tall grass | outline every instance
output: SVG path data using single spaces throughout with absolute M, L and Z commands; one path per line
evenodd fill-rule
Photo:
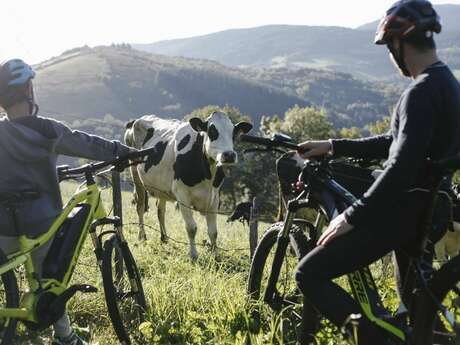
M 248 248 L 248 229 L 240 223 L 226 223 L 226 216 L 218 216 L 218 246 L 229 250 L 219 250 L 215 253 L 211 253 L 206 246 L 199 246 L 199 258 L 195 263 L 190 260 L 188 254 L 188 245 L 171 240 L 165 244 L 160 242 L 154 202 L 151 202 L 151 211 L 145 215 L 145 223 L 150 225 L 155 229 L 147 228 L 148 241 L 140 243 L 137 239 L 137 224 L 137 217 L 130 193 L 123 193 L 124 223 L 131 224 L 124 227 L 124 232 L 142 275 L 144 288 L 149 309 L 147 319 L 140 327 L 145 339 L 142 344 L 258 344 L 294 344 L 296 340 L 286 341 L 283 336 L 283 315 L 274 315 L 263 306 L 264 325 L 258 334 L 250 333 L 254 323 L 251 317 L 251 309 L 255 307 L 249 303 L 246 293 L 246 285 L 250 263 L 249 258 L 249 249 L 234 251 L 230 249 Z M 106 311 L 101 278 L 92 249 L 92 242 L 88 240 L 73 279 L 73 283 L 87 283 L 98 287 L 99 292 L 95 294 L 81 294 L 71 300 L 68 305 L 69 314 L 74 324 L 89 329 L 91 344 L 109 345 L 118 343 Z M 169 236 L 181 242 L 187 243 L 186 232 L 179 212 L 170 204 L 167 209 L 167 231 Z M 326 326 L 318 336 L 318 344 L 342 344 L 342 339 L 334 328 Z M 25 332 L 23 328 L 19 331 L 24 337 L 24 343 L 36 344 L 47 343 L 51 332 L 24 336 Z M 203 217 L 196 215 L 198 227 L 197 243 L 202 244 L 207 240 L 206 226 Z M 63 184 L 63 193 L 66 200 L 71 194 L 76 184 Z M 104 191 L 104 198 L 109 211 L 111 203 L 109 191 Z M 261 234 L 268 224 L 261 224 L 259 230 Z

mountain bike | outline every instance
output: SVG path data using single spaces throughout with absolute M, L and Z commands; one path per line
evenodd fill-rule
M 78 292 L 87 293 L 96 292 L 98 288 L 85 284 L 69 285 L 87 236 L 91 237 L 98 266 L 101 272 L 108 313 L 119 341 L 123 344 L 131 344 L 133 339 L 129 332 L 143 321 L 147 307 L 140 275 L 135 261 L 121 230 L 121 221 L 119 217 L 108 217 L 101 196 L 101 191 L 95 182 L 95 174 L 109 167 L 121 172 L 130 165 L 130 160 L 138 161 L 152 152 L 148 148 L 111 161 L 87 164 L 78 168 L 60 167 L 58 173 L 60 181 L 84 177 L 84 183 L 80 185 L 47 232 L 36 238 L 29 238 L 24 235 L 19 235 L 19 250 L 8 255 L 0 251 L 0 345 L 13 344 L 17 324 L 20 320 L 27 328 L 36 331 L 45 330 L 63 315 L 67 302 Z M 16 211 L 25 200 L 32 200 L 38 197 L 37 192 L 24 192 L 20 193 L 0 193 L 0 203 L 9 210 L 16 225 L 18 221 Z M 31 254 L 51 240 L 51 245 L 44 261 L 41 277 L 35 271 Z M 24 266 L 25 276 L 29 288 L 25 291 L 19 291 L 14 270 Z M 113 229 L 98 229 L 104 226 L 113 226 Z
M 436 344 L 460 344 L 460 256 L 454 257 L 437 271 L 425 260 L 424 253 L 432 226 L 434 208 L 443 176 L 460 168 L 460 158 L 456 157 L 430 164 L 435 180 L 429 191 L 429 201 L 422 218 L 416 249 L 411 254 L 411 269 L 415 277 L 408 284 L 407 291 L 411 292 L 409 305 L 405 305 L 401 300 L 398 312 L 392 314 L 385 308 L 370 269 L 366 267 L 347 275 L 353 297 L 358 301 L 365 316 L 383 330 L 393 344 L 429 345 Z M 324 226 L 357 199 L 331 177 L 330 159 L 323 159 L 306 161 L 298 180 L 294 187 L 297 197 L 288 202 L 286 215 L 283 222 L 272 225 L 262 237 L 256 249 L 251 265 L 248 283 L 248 293 L 251 299 L 266 304 L 276 313 L 285 312 L 289 317 L 299 321 L 301 316 L 299 311 L 304 298 L 295 285 L 294 278 L 283 275 L 286 266 L 296 264 L 299 259 L 313 248 Z M 241 140 L 267 147 L 283 147 L 298 150 L 296 143 L 246 135 L 242 135 Z M 313 222 L 295 219 L 296 211 L 306 208 L 316 210 L 316 218 Z M 308 317 L 308 322 L 317 323 L 319 316 L 314 313 L 302 317 Z M 256 309 L 254 316 L 260 323 L 261 313 Z

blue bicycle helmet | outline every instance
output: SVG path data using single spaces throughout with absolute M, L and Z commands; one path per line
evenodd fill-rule
M 0 64 L 0 103 L 5 109 L 17 103 L 25 101 L 33 103 L 32 95 L 29 94 L 28 87 L 29 81 L 35 77 L 35 73 L 31 67 L 23 61 L 19 59 L 11 59 Z

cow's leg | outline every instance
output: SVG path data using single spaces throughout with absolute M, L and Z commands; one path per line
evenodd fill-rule
M 138 240 L 143 241 L 145 241 L 147 238 L 145 231 L 144 225 L 144 221 L 145 205 L 146 194 L 144 190 L 137 190 L 138 188 L 136 187 L 136 208 L 138 216 L 139 226 Z
M 217 217 L 216 213 L 209 213 L 207 214 L 206 215 L 206 219 L 208 232 L 208 236 L 210 240 L 211 245 L 211 249 L 213 252 L 216 248 L 217 232 Z
M 167 236 L 165 224 L 166 199 L 158 199 L 157 204 L 157 214 L 160 227 L 161 237 L 161 241 L 164 243 L 168 242 L 167 241 Z
M 189 239 L 190 247 L 190 251 L 189 253 L 192 260 L 196 260 L 198 257 L 198 253 L 196 247 L 195 238 L 197 230 L 197 226 L 195 221 L 193 217 L 193 211 L 189 208 L 188 208 L 181 205 L 179 207 L 183 218 L 185 223 L 186 228 Z

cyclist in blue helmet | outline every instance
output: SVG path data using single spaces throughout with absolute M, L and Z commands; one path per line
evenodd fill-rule
M 35 76 L 35 72 L 30 66 L 19 59 L 13 59 L 3 63 L 0 68 L 0 103 L 5 109 L 19 103 L 27 102 L 30 108 L 30 112 L 35 114 L 38 112 L 38 108 L 34 101 L 34 95 L 31 81 Z
M 111 141 L 79 131 L 72 130 L 62 123 L 52 119 L 38 116 L 38 106 L 35 100 L 32 81 L 35 76 L 33 68 L 20 59 L 13 59 L 0 64 L 0 107 L 5 110 L 6 116 L 0 117 L 0 161 L 2 165 L 0 172 L 0 193 L 25 193 L 32 191 L 40 196 L 33 200 L 25 200 L 20 209 L 26 216 L 18 218 L 17 222 L 13 224 L 6 207 L 0 204 L 0 248 L 7 254 L 18 250 L 18 234 L 24 234 L 34 238 L 47 231 L 49 227 L 62 210 L 62 204 L 56 169 L 57 156 L 61 154 L 96 160 L 111 160 L 121 155 L 127 154 L 131 149 L 116 141 Z M 86 345 L 85 341 L 76 334 L 71 326 L 67 312 L 54 325 L 54 338 L 51 345 Z M 36 273 L 41 274 L 43 263 L 52 241 L 32 253 Z
M 318 241 L 317 247 L 304 257 L 298 265 L 296 275 L 297 284 L 305 296 L 304 315 L 309 315 L 306 310 L 317 311 L 341 328 L 349 315 L 361 313 L 359 305 L 354 299 L 332 280 L 370 264 L 391 251 L 395 253 L 399 292 L 403 302 L 408 303 L 404 283 L 408 273 L 409 252 L 417 237 L 417 221 L 423 211 L 432 179 L 426 165 L 427 158 L 435 160 L 456 154 L 460 151 L 460 85 L 451 71 L 437 56 L 434 34 L 441 32 L 440 19 L 430 2 L 425 0 L 401 0 L 392 5 L 382 18 L 377 30 L 374 43 L 387 46 L 391 59 L 402 75 L 411 78 L 412 82 L 402 94 L 392 115 L 391 130 L 385 135 L 353 140 L 345 139 L 322 141 L 308 141 L 302 144 L 303 148 L 311 150 L 303 156 L 308 158 L 329 153 L 335 156 L 386 159 L 383 172 L 361 198 L 333 220 Z M 385 334 L 364 316 L 358 331 L 359 345 L 371 345 L 388 344 Z M 438 202 L 436 221 L 430 241 L 435 242 L 441 238 L 447 227 L 449 207 L 440 207 Z M 313 329 L 304 324 L 301 343 L 305 344 L 312 341 Z M 446 180 L 443 188 L 450 189 L 450 180 Z M 433 244 L 429 248 L 432 259 Z

